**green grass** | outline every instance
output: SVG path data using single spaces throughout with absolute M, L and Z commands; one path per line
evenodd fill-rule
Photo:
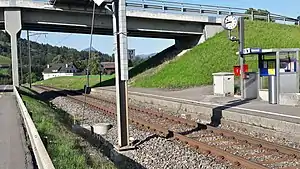
M 37 82 L 34 84 L 39 85 L 45 85 L 59 88 L 68 89 L 75 89 L 73 90 L 79 89 L 83 89 L 83 88 L 86 83 L 86 76 L 72 76 L 70 77 L 58 77 L 49 79 L 42 81 Z M 90 86 L 93 86 L 99 83 L 100 79 L 99 80 L 99 75 L 94 75 L 90 76 Z M 102 75 L 102 81 L 104 81 L 110 79 L 114 77 L 113 75 Z
M 0 64 L 11 64 L 11 62 L 10 58 L 6 57 L 0 55 Z
M 1 69 L 0 67 L 0 75 L 9 75 L 8 69 Z
M 48 141 L 52 141 L 48 145 L 47 150 L 54 165 L 56 169 L 85 169 L 89 168 L 108 169 L 115 169 L 114 165 L 110 162 L 106 161 L 100 161 L 96 159 L 92 159 L 85 150 L 84 146 L 80 144 L 81 140 L 78 136 L 72 133 L 65 125 L 61 123 L 61 120 L 66 119 L 67 115 L 66 113 L 58 109 L 54 109 L 44 102 L 34 99 L 35 95 L 23 90 L 22 98 L 26 103 L 26 105 L 29 111 L 32 112 L 32 118 L 34 122 L 41 137 L 48 136 Z
M 233 66 L 238 64 L 238 56 L 235 54 L 238 49 L 238 44 L 232 42 L 227 39 L 227 31 L 223 31 L 204 43 L 195 47 L 184 55 L 177 59 L 171 61 L 162 68 L 156 71 L 158 72 L 150 75 L 140 76 L 131 84 L 136 87 L 163 88 L 184 88 L 212 84 L 212 73 L 222 71 L 228 71 L 233 72 Z M 300 48 L 300 26 L 286 25 L 273 23 L 269 23 L 258 21 L 253 22 L 251 21 L 246 21 L 245 36 L 245 47 L 277 48 Z M 252 70 L 257 70 L 257 64 L 254 58 L 247 58 L 246 61 Z M 232 33 L 237 36 L 237 32 L 236 30 Z

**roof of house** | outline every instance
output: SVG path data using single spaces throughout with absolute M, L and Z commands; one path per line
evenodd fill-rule
M 115 63 L 113 62 L 101 62 L 101 65 L 105 68 L 115 68 Z
M 77 67 L 72 63 L 68 63 L 66 68 L 66 63 L 56 63 L 54 64 L 49 64 L 49 68 L 45 68 L 43 72 L 44 73 L 66 73 L 71 70 L 72 70 L 72 66 L 74 66 L 77 70 Z

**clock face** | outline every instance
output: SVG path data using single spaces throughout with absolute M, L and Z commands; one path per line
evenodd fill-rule
M 225 28 L 223 29 L 232 30 L 238 25 L 238 18 L 232 15 L 229 15 L 225 17 L 222 22 L 222 26 Z

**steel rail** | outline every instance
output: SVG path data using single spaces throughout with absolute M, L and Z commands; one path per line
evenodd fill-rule
M 139 119 L 133 118 L 129 116 L 129 119 L 131 123 L 138 125 L 151 130 L 155 132 L 158 132 L 162 134 L 167 137 L 172 137 L 184 143 L 189 145 L 194 148 L 201 153 L 210 154 L 217 157 L 222 160 L 227 160 L 233 163 L 235 165 L 233 166 L 243 167 L 251 169 L 267 169 L 264 166 L 254 162 L 248 160 L 236 155 L 230 153 L 224 150 L 217 148 L 196 140 L 187 137 L 177 132 L 172 131 L 165 128 L 157 124 L 151 124 L 143 120 Z M 88 102 L 87 101 L 87 105 L 96 108 L 100 110 L 104 113 L 112 116 L 116 114 L 114 109 L 109 109 L 105 107 Z M 85 101 L 70 95 L 64 91 L 54 91 L 56 92 L 64 95 L 67 97 L 80 103 L 82 103 Z M 44 90 L 52 90 L 53 92 L 53 88 L 47 89 L 47 87 L 35 86 Z M 179 121 L 186 122 L 185 120 L 177 120 Z M 148 111 L 143 111 L 143 113 L 147 112 Z M 175 117 L 171 118 L 169 119 L 174 119 Z
M 243 142 L 245 142 L 272 150 L 273 150 L 296 157 L 300 157 L 300 150 L 294 149 L 289 147 L 283 146 L 276 144 L 263 140 L 252 137 L 234 132 L 218 128 L 213 127 L 208 125 L 201 124 L 194 121 L 185 119 L 170 115 L 160 112 L 156 112 L 152 110 L 147 109 L 143 109 L 135 106 L 130 106 L 129 109 L 149 114 L 151 114 L 158 117 L 163 117 L 172 121 L 175 121 L 182 124 L 188 125 L 192 127 L 198 127 L 209 130 L 217 134 L 223 135 L 223 136 L 232 138 L 237 139 Z M 112 104 L 115 104 L 115 102 L 101 98 L 89 95 L 86 95 L 90 98 L 91 98 Z M 58 89 L 53 87 L 47 86 L 38 86 L 41 87 L 47 87 L 43 89 L 49 90 L 49 88 L 53 90 L 60 90 Z M 81 92 L 73 91 L 68 91 L 73 93 L 74 92 L 77 94 L 82 94 Z

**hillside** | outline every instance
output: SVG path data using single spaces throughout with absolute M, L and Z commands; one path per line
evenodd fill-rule
M 3 64 L 8 65 L 6 64 L 11 64 L 11 62 L 10 58 L 6 57 L 0 55 L 0 65 Z
M 232 71 L 234 65 L 238 63 L 238 57 L 235 53 L 238 49 L 238 44 L 232 42 L 227 39 L 227 31 L 223 31 L 204 43 L 195 47 L 191 50 L 179 58 L 171 61 L 158 70 L 153 74 L 141 76 L 134 81 L 132 85 L 136 87 L 173 88 L 184 88 L 212 84 L 212 73 L 222 71 Z M 260 21 L 246 21 L 245 36 L 245 47 L 277 48 L 300 48 L 300 27 L 291 25 L 285 25 L 273 23 L 268 23 Z M 250 68 L 255 70 L 257 67 L 255 60 L 251 59 L 252 61 L 245 62 L 250 64 Z M 237 29 L 232 33 L 237 36 Z

